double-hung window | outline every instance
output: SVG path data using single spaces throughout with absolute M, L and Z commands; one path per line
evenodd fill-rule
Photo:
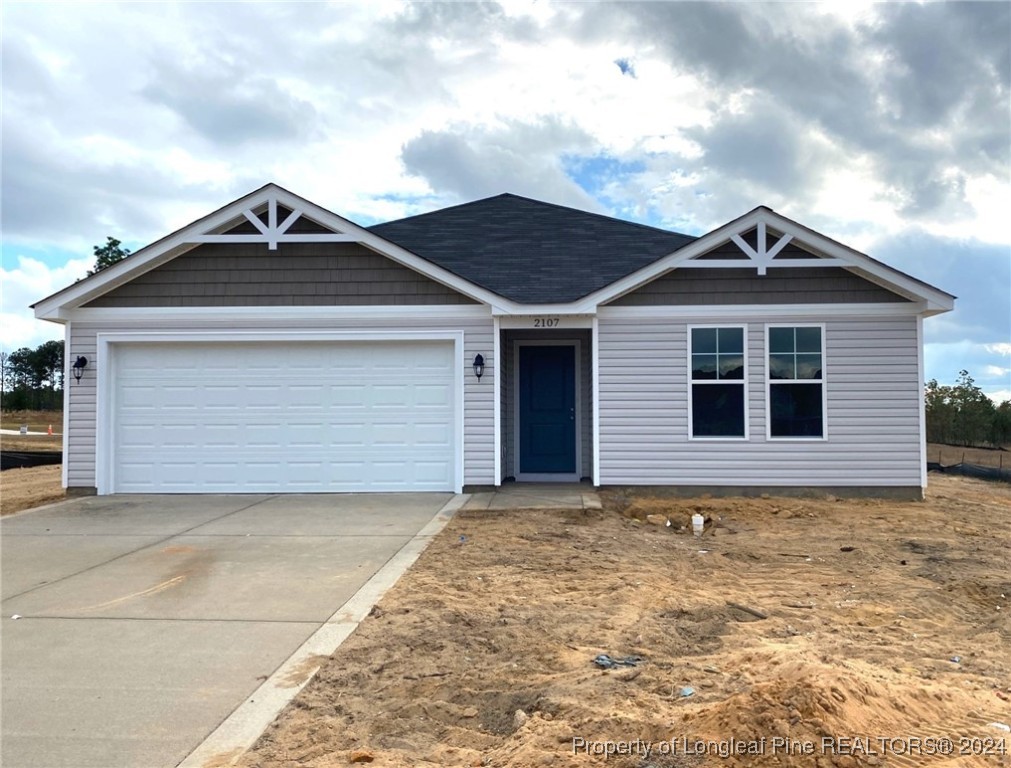
M 689 327 L 690 433 L 693 438 L 746 438 L 746 361 L 745 348 L 746 328 L 741 326 L 719 327 Z
M 825 437 L 824 328 L 820 326 L 767 326 L 768 380 L 768 429 L 770 438 L 798 438 L 819 439 Z

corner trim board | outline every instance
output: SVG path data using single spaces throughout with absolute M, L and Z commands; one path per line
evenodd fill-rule
M 592 482 L 595 487 L 600 487 L 600 390 L 599 347 L 599 319 L 595 316 L 592 321 L 591 342 L 591 375 L 592 379 L 591 394 L 592 422 L 591 426 L 592 436 Z
M 502 482 L 502 429 L 501 406 L 501 374 L 502 370 L 501 345 L 501 331 L 499 317 L 495 316 L 493 320 L 493 350 L 492 354 L 493 368 L 493 419 L 494 441 L 494 475 L 493 482 L 496 487 L 501 486 Z

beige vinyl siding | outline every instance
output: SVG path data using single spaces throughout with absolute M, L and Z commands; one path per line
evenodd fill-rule
M 464 332 L 464 484 L 489 485 L 494 483 L 493 379 L 497 369 L 493 354 L 493 328 L 491 318 L 470 318 L 427 316 L 408 320 L 391 318 L 343 319 L 308 322 L 304 320 L 278 321 L 267 324 L 243 323 L 242 330 L 341 331 L 451 330 Z M 159 332 L 233 330 L 236 324 L 225 321 L 220 325 L 171 323 L 117 325 L 74 322 L 71 329 L 71 350 L 74 355 L 85 355 L 89 360 L 89 366 L 81 382 L 70 382 L 70 414 L 68 444 L 68 486 L 73 487 L 96 487 L 95 462 L 96 430 L 96 381 L 102 364 L 97 351 L 97 333 L 102 332 L 154 331 Z M 477 353 L 485 355 L 486 373 L 478 383 L 470 364 Z
M 908 300 L 840 267 L 801 267 L 788 269 L 770 268 L 766 276 L 759 276 L 754 268 L 697 268 L 676 269 L 611 302 L 611 306 L 781 304 L 798 303 L 798 296 L 805 303 L 904 303 Z
M 689 440 L 688 431 L 687 328 L 698 321 L 684 319 L 602 318 L 599 323 L 600 429 L 600 482 L 605 485 L 814 486 L 920 486 L 919 404 L 920 390 L 917 368 L 916 317 L 904 316 L 827 319 L 823 317 L 787 318 L 772 315 L 761 322 L 731 315 L 707 323 L 747 326 L 749 440 L 741 441 Z M 824 361 L 827 392 L 827 440 L 769 440 L 766 435 L 766 368 L 765 323 L 793 325 L 825 323 Z
M 307 305 L 422 305 L 475 304 L 473 300 L 435 281 L 355 243 L 284 243 L 272 252 L 262 243 L 250 244 L 204 244 L 91 301 L 86 307 L 268 306 Z
M 592 413 L 592 347 L 590 330 L 511 330 L 502 331 L 503 376 L 501 394 L 502 464 L 503 478 L 516 477 L 515 457 L 517 428 L 516 420 L 515 379 L 514 373 L 516 364 L 513 346 L 516 340 L 525 340 L 579 339 L 580 343 L 580 358 L 579 362 L 580 390 L 578 394 L 580 411 L 580 477 L 592 477 L 593 456 Z

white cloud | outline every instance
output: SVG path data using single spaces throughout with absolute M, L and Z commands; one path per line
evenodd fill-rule
M 1004 389 L 1000 390 L 985 391 L 986 395 L 997 404 L 1000 404 L 1006 401 L 1011 401 L 1011 389 Z
M 63 327 L 49 322 L 35 320 L 29 305 L 52 294 L 86 275 L 87 271 L 93 264 L 93 259 L 73 259 L 58 267 L 50 267 L 40 260 L 22 255 L 17 257 L 17 266 L 12 269 L 0 268 L 0 283 L 3 287 L 2 302 L 0 309 L 0 348 L 8 351 L 25 346 L 34 347 L 47 340 L 63 338 Z

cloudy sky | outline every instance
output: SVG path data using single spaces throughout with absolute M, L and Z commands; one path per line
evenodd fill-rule
M 93 246 L 110 234 L 135 249 L 271 180 L 364 225 L 507 191 L 699 235 L 761 203 L 959 296 L 956 311 L 925 322 L 927 376 L 950 382 L 966 367 L 989 395 L 1011 399 L 1011 3 L 555 3 L 531 0 L 471 4 L 341 3 L 6 3 L 2 7 L 2 309 L 0 344 L 7 350 L 61 336 L 60 327 L 33 320 L 26 306 L 86 274 Z

